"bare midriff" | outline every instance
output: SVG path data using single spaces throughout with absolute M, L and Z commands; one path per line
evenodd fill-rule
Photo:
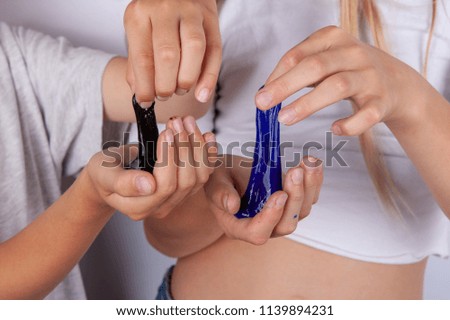
M 365 262 L 340 256 L 312 248 L 285 238 L 273 239 L 263 246 L 256 246 L 239 241 L 222 237 L 212 245 L 192 255 L 179 259 L 173 273 L 171 291 L 175 299 L 422 299 L 425 260 L 412 264 L 385 264 Z

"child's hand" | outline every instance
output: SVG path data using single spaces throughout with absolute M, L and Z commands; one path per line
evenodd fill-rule
M 249 179 L 251 162 L 239 157 L 229 157 L 222 160 L 222 165 L 216 169 L 205 186 L 205 190 L 212 210 L 219 224 L 228 237 L 243 240 L 253 244 L 259 245 L 263 244 L 271 237 L 283 236 L 292 233 L 296 229 L 298 221 L 306 217 L 310 212 L 313 204 L 317 202 L 323 179 L 323 170 L 320 160 L 309 158 L 304 160 L 300 166 L 289 169 L 284 178 L 283 191 L 278 191 L 271 196 L 261 212 L 253 218 L 245 219 L 237 219 L 234 215 L 239 209 L 241 196 L 245 191 Z
M 355 114 L 343 119 L 339 119 L 332 125 L 332 131 L 338 135 L 358 135 L 366 131 L 379 122 L 383 121 L 389 126 L 404 126 L 409 123 L 416 123 L 423 118 L 423 108 L 435 93 L 430 84 L 416 71 L 404 63 L 379 49 L 363 43 L 338 27 L 331 26 L 319 30 L 285 54 L 267 81 L 266 86 L 256 95 L 256 105 L 263 110 L 270 108 L 303 88 L 311 86 L 315 88 L 281 110 L 279 114 L 279 121 L 290 126 L 310 116 L 316 112 L 340 100 L 348 99 L 356 104 Z
M 90 161 L 87 167 L 88 174 L 96 192 L 97 201 L 116 209 L 134 220 L 141 220 L 151 216 L 158 218 L 163 218 L 187 196 L 201 188 L 208 179 L 213 170 L 213 166 L 209 164 L 208 156 L 214 156 L 214 154 L 208 154 L 208 144 L 214 142 L 214 136 L 211 132 L 202 135 L 192 117 L 176 118 L 169 121 L 168 125 L 169 129 L 163 131 L 158 139 L 157 154 L 157 161 L 153 174 L 140 170 L 126 170 L 122 167 L 137 157 L 138 149 L 137 145 L 128 145 L 115 148 L 110 148 L 105 152 L 98 153 Z
M 127 79 L 139 103 L 144 107 L 149 106 L 156 96 L 159 100 L 166 100 L 174 94 L 182 95 L 192 89 L 197 82 L 195 95 L 200 102 L 207 102 L 215 88 L 221 63 L 221 43 L 216 0 L 133 0 L 128 6 L 125 13 L 124 22 L 128 40 L 129 56 Z

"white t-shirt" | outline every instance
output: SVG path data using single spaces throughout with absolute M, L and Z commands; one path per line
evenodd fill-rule
M 297 229 L 289 238 L 316 248 L 344 256 L 366 261 L 397 264 L 416 262 L 431 254 L 447 256 L 449 252 L 450 223 L 435 202 L 425 184 L 391 132 L 382 124 L 376 126 L 376 136 L 385 160 L 397 186 L 413 212 L 414 216 L 404 213 L 404 222 L 400 222 L 389 215 L 382 206 L 367 171 L 357 138 L 339 137 L 333 136 L 332 144 L 326 145 L 326 134 L 334 120 L 348 116 L 352 111 L 348 102 L 340 102 L 317 113 L 292 127 L 281 126 L 281 143 L 291 142 L 294 146 L 285 148 L 284 164 L 291 162 L 294 153 L 300 153 L 312 141 L 323 146 L 323 150 L 312 150 L 311 154 L 327 161 L 326 154 L 341 141 L 349 140 L 338 153 L 349 166 L 341 166 L 334 160 L 326 166 L 323 186 L 319 201 L 314 207 L 310 216 L 300 222 Z M 274 1 L 270 0 L 247 1 L 237 0 L 225 0 L 220 19 L 224 45 L 223 60 L 218 89 L 218 98 L 215 104 L 216 112 L 215 125 L 218 140 L 224 149 L 235 141 L 241 144 L 255 139 L 255 113 L 254 96 L 284 53 L 315 31 L 325 26 L 339 24 L 339 12 L 338 1 L 320 0 L 301 1 L 295 0 Z M 386 35 L 392 54 L 418 70 L 422 68 L 431 14 L 431 0 L 395 1 L 382 0 L 377 2 L 380 8 Z M 438 11 L 429 61 L 429 82 L 443 94 L 450 98 L 450 21 L 441 6 Z M 243 152 L 234 147 L 233 152 L 238 154 Z
M 94 154 L 102 148 L 103 106 L 101 89 L 102 77 L 106 65 L 112 56 L 102 52 L 85 48 L 75 48 L 66 40 L 62 38 L 57 39 L 20 27 L 12 27 L 0 22 L 0 99 L 2 106 L 0 121 L 0 148 L 2 155 L 0 162 L 0 242 L 6 241 L 24 228 L 61 196 L 61 177 L 77 174 Z M 76 266 L 67 276 L 46 298 L 50 299 L 86 299 L 79 268 Z

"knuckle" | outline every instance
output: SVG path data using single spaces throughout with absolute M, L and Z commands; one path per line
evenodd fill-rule
M 134 22 L 136 18 L 140 11 L 138 9 L 138 1 L 134 0 L 132 0 L 127 6 L 124 13 L 124 23 L 125 27 L 129 26 L 130 24 Z
M 334 82 L 334 87 L 337 92 L 341 95 L 345 95 L 344 96 L 350 92 L 351 88 L 351 83 L 349 78 L 342 75 L 337 75 Z
M 175 88 L 170 89 L 166 87 L 162 87 L 162 85 L 158 85 L 157 83 L 156 88 L 156 95 L 159 97 L 167 98 L 171 97 L 174 93 L 175 92 Z
M 168 183 L 170 184 L 166 184 L 159 189 L 159 192 L 163 198 L 166 198 L 175 192 L 177 189 L 176 185 L 173 183 Z
M 350 126 L 349 125 L 347 122 L 345 122 L 341 124 L 340 127 L 342 134 L 348 136 L 352 136 L 356 134 L 356 130 Z
M 260 235 L 250 236 L 249 241 L 250 243 L 257 246 L 261 246 L 265 244 L 268 240 L 268 238 Z
M 196 184 L 196 177 L 193 177 L 189 179 L 185 179 L 184 181 L 180 181 L 179 184 L 178 189 L 181 191 L 186 191 L 192 189 Z
M 275 92 L 279 92 L 283 95 L 287 95 L 288 93 L 292 91 L 290 82 L 284 79 L 285 78 L 280 78 L 275 81 L 271 83 L 275 88 L 271 91 Z
M 293 50 L 290 50 L 282 59 L 282 64 L 288 69 L 295 67 L 300 61 L 300 57 L 299 57 L 298 53 Z
M 181 75 L 179 76 L 178 85 L 177 83 L 178 88 L 186 90 L 190 90 L 194 85 L 196 80 L 193 75 Z
M 157 47 L 156 53 L 161 61 L 165 63 L 175 63 L 179 60 L 180 52 L 179 48 L 173 46 L 165 45 L 167 46 L 162 46 L 158 48 Z
M 140 69 L 151 70 L 155 69 L 154 68 L 154 57 L 152 53 L 142 52 L 137 52 L 133 54 L 132 55 L 131 59 L 132 57 L 133 65 Z
M 258 246 L 264 245 L 268 240 L 268 237 L 263 235 L 257 228 L 253 227 L 253 228 L 248 229 L 246 234 L 241 237 L 241 239 L 251 244 Z
M 205 35 L 203 34 L 197 33 L 199 34 L 192 34 L 186 38 L 186 48 L 190 49 L 198 53 L 202 53 L 203 54 L 206 48 L 206 42 Z
M 307 208 L 309 209 L 302 210 L 299 214 L 299 221 L 300 221 L 304 219 L 309 216 L 311 209 L 311 207 Z
M 216 55 L 219 55 L 220 61 L 222 57 L 222 44 L 220 39 L 216 39 L 218 40 L 210 40 L 206 45 L 207 51 Z
M 324 28 L 323 29 L 324 33 L 329 36 L 332 37 L 340 36 L 344 34 L 345 32 L 342 28 L 334 25 L 330 25 L 332 26 L 328 26 Z
M 158 1 L 158 11 L 161 15 L 162 16 L 169 16 L 178 8 L 174 8 L 174 2 L 172 1 Z M 177 2 L 177 7 L 178 5 L 178 0 Z
M 201 78 L 205 81 L 207 82 L 215 85 L 216 81 L 217 83 L 218 76 L 219 78 L 218 72 L 213 72 L 209 70 L 205 70 L 201 75 Z
M 304 200 L 304 196 L 303 192 L 291 192 L 293 193 L 289 194 L 289 200 L 295 202 L 302 202 Z
M 297 225 L 292 223 L 286 223 L 276 227 L 275 232 L 276 235 L 284 236 L 282 235 L 288 235 L 292 233 L 296 230 Z
M 380 111 L 378 108 L 374 107 L 370 107 L 365 110 L 366 116 L 365 114 L 365 118 L 367 122 L 367 124 L 374 124 L 379 122 L 382 120 L 382 116 Z
M 155 97 L 154 94 L 152 94 L 147 91 L 145 91 L 141 89 L 136 89 L 135 96 L 136 96 L 136 100 L 140 102 L 149 102 L 154 101 Z
M 354 44 L 350 46 L 349 51 L 349 56 L 351 56 L 359 60 L 363 59 L 367 57 L 367 52 L 366 48 L 359 44 Z
M 197 179 L 197 184 L 202 185 L 206 184 L 209 179 L 210 173 L 208 172 L 201 172 L 203 173 L 199 173 Z
M 298 107 L 295 107 L 294 110 L 295 110 L 298 117 L 302 117 L 311 113 L 314 112 L 314 106 L 313 101 L 310 100 L 311 96 L 307 94 L 306 95 L 300 98 L 299 100 Z
M 146 217 L 142 214 L 144 213 L 138 212 L 140 213 L 135 212 L 134 213 L 128 214 L 128 217 L 132 220 L 136 222 L 140 221 Z
M 314 55 L 316 56 L 311 56 L 307 58 L 307 62 L 310 67 L 313 71 L 314 72 L 319 75 L 322 75 L 326 73 L 326 65 L 322 58 L 318 57 L 320 56 Z

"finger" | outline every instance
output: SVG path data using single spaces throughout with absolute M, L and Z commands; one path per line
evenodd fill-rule
M 198 188 L 201 188 L 208 181 L 209 177 L 212 172 L 212 169 L 209 163 L 208 158 L 206 142 L 201 132 L 192 116 L 188 116 L 183 119 L 183 123 L 186 130 L 188 134 L 191 147 L 191 151 L 193 158 L 194 167 L 196 175 L 196 186 L 193 191 L 194 192 L 198 191 Z
M 350 97 L 361 91 L 361 86 L 365 85 L 365 79 L 363 79 L 360 72 L 350 71 L 346 71 L 335 74 L 327 78 L 314 89 L 301 97 L 281 110 L 278 118 L 280 122 L 286 125 L 292 125 L 306 118 L 316 112 L 332 104 Z
M 277 236 L 283 236 L 291 233 L 295 231 L 297 224 L 299 220 L 299 214 L 302 207 L 303 202 L 304 198 L 304 189 L 303 182 L 304 176 L 302 168 L 299 167 L 290 169 L 286 175 L 285 179 L 283 183 L 283 189 L 288 195 L 288 199 L 284 208 L 284 211 L 279 223 L 276 226 L 272 234 L 272 237 Z
M 182 54 L 178 76 L 177 94 L 183 94 L 189 91 L 194 85 L 198 79 L 202 68 L 202 64 L 206 48 L 206 40 L 203 28 L 203 20 L 199 17 L 190 17 L 192 18 L 182 20 L 180 25 L 181 49 Z
M 175 158 L 175 154 L 174 135 L 172 130 L 166 129 L 161 134 L 158 140 L 157 153 L 157 159 L 153 173 L 157 183 L 156 196 L 156 201 L 161 201 L 166 199 L 175 191 L 177 182 L 177 166 Z
M 342 47 L 326 51 L 313 54 L 306 57 L 290 70 L 268 84 L 257 93 L 255 100 L 257 107 L 263 110 L 268 109 L 284 100 L 296 92 L 306 87 L 311 86 L 334 74 L 339 72 L 355 70 L 366 66 L 367 62 L 365 54 L 361 53 L 364 49 L 360 49 L 357 45 L 349 47 Z
M 304 170 L 304 198 L 303 203 L 301 209 L 299 213 L 299 219 L 302 219 L 309 215 L 316 197 L 317 192 L 318 192 L 323 180 L 323 170 L 322 161 L 318 159 L 311 157 L 305 157 L 301 165 Z
M 208 132 L 203 135 L 203 137 L 206 143 L 206 147 L 205 149 L 207 162 L 209 167 L 212 172 L 216 166 L 216 162 L 218 159 L 218 151 L 216 139 L 215 135 L 211 132 Z
M 175 117 L 170 120 L 171 124 L 175 131 L 175 143 L 178 157 L 177 162 L 177 186 L 176 190 L 166 201 L 165 206 L 174 207 L 180 203 L 191 191 L 196 184 L 196 177 L 195 166 L 188 134 L 180 117 Z
M 338 120 L 333 124 L 331 129 L 333 133 L 337 135 L 354 136 L 360 135 L 368 130 L 376 124 L 383 121 L 385 113 L 386 108 L 380 99 L 372 99 L 365 104 L 353 115 L 347 118 Z
M 125 25 L 127 33 L 130 67 L 129 76 L 129 80 L 134 81 L 134 89 L 132 88 L 135 93 L 137 100 L 143 108 L 148 108 L 155 99 L 154 66 L 154 60 L 152 40 L 152 25 L 148 19 L 138 19 L 128 19 Z
M 197 83 L 195 95 L 198 101 L 204 103 L 208 102 L 213 96 L 218 78 L 222 60 L 222 45 L 218 19 L 213 17 L 209 17 L 204 20 L 204 26 L 206 41 L 206 49 L 201 73 Z
M 110 148 L 98 154 L 94 157 L 90 165 L 93 170 L 91 170 L 92 174 L 96 177 L 95 179 L 107 193 L 115 193 L 124 197 L 143 196 L 152 194 L 155 189 L 155 182 L 153 176 L 147 172 L 136 170 L 124 170 L 123 167 L 138 155 L 138 149 L 136 145 L 126 145 L 118 147 Z
M 157 98 L 163 101 L 171 97 L 175 92 L 177 85 L 178 74 L 180 63 L 180 39 L 179 35 L 180 27 L 180 22 L 178 17 L 174 18 L 168 18 L 164 16 L 160 16 L 155 19 L 153 29 L 153 41 L 155 60 L 155 87 Z
M 205 187 L 205 192 L 210 204 L 214 209 L 218 209 L 220 213 L 237 220 L 233 215 L 238 211 L 240 204 L 240 198 L 239 194 L 236 189 L 231 178 L 226 169 L 221 167 L 217 169 L 208 181 Z M 227 217 L 224 219 L 220 219 L 219 222 L 228 221 Z
M 341 28 L 334 26 L 328 26 L 317 31 L 300 43 L 291 49 L 282 57 L 272 73 L 270 75 L 265 84 L 267 84 L 294 68 L 304 58 L 313 54 L 325 51 L 335 47 L 342 46 L 351 42 L 351 39 L 347 33 Z

